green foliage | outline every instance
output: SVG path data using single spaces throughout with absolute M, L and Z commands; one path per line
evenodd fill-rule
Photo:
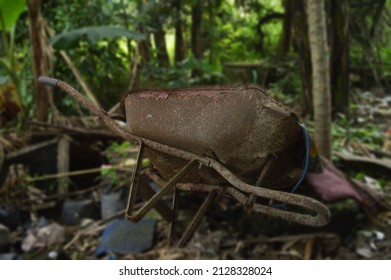
M 126 142 L 121 142 L 119 143 L 115 142 L 110 145 L 107 149 L 107 156 L 109 160 L 115 159 L 113 158 L 115 157 L 120 157 L 118 158 L 124 159 L 128 154 L 128 150 L 134 146 L 131 142 L 125 141 Z
M 180 1 L 181 9 L 177 10 L 178 1 L 171 0 L 167 1 L 147 0 L 143 1 L 99 0 L 94 1 L 86 0 L 53 0 L 45 1 L 42 11 L 46 22 L 58 35 L 51 39 L 54 47 L 54 70 L 50 74 L 75 85 L 76 89 L 80 89 L 68 66 L 58 54 L 58 50 L 66 50 L 85 80 L 90 86 L 104 108 L 109 108 L 120 100 L 121 94 L 128 86 L 131 78 L 131 67 L 134 62 L 138 64 L 137 87 L 173 87 L 203 84 L 223 83 L 228 82 L 221 72 L 226 62 L 246 62 L 263 61 L 268 81 L 261 80 L 261 73 L 255 82 L 263 83 L 274 92 L 285 105 L 292 106 L 301 101 L 301 85 L 298 61 L 300 55 L 289 56 L 296 52 L 301 39 L 294 36 L 301 36 L 292 24 L 291 52 L 282 62 L 275 59 L 281 35 L 283 21 L 281 16 L 284 11 L 281 0 L 221 1 L 203 1 L 202 27 L 203 60 L 196 60 L 191 53 L 191 10 L 196 1 L 192 0 Z M 377 20 L 374 16 L 376 3 L 364 9 L 355 4 L 352 10 L 351 25 L 352 30 L 349 48 L 351 68 L 356 70 L 353 75 L 370 75 L 374 73 L 378 76 L 380 82 L 387 82 L 391 76 L 391 47 L 389 38 L 391 29 L 385 22 L 389 16 L 387 12 L 391 8 L 389 0 L 383 11 L 384 15 Z M 13 81 L 25 104 L 32 101 L 32 80 L 31 69 L 26 70 L 29 66 L 28 26 L 26 16 L 22 14 L 18 23 L 20 27 L 14 35 L 11 27 L 15 25 L 16 20 L 26 7 L 25 0 L 0 0 L 0 9 L 7 32 L 2 32 L 3 37 L 0 46 L 0 82 Z M 166 40 L 172 64 L 167 67 L 160 67 L 153 38 L 153 32 L 163 28 L 170 40 Z M 366 141 L 378 144 L 378 135 L 372 133 L 374 128 L 356 129 L 338 124 L 334 131 L 338 138 L 346 132 L 349 138 L 365 137 Z M 185 60 L 174 65 L 175 28 L 179 18 L 181 19 L 186 55 Z M 138 39 L 144 39 L 152 44 L 147 51 L 150 57 L 147 64 L 139 55 L 133 62 Z M 55 95 L 57 107 L 64 113 L 76 113 L 74 102 L 67 97 Z M 377 67 L 371 72 L 359 73 L 362 69 L 372 67 L 368 61 Z M 374 26 L 373 41 L 367 40 Z M 191 75 L 195 70 L 200 70 L 201 76 Z M 18 43 L 18 49 L 11 47 Z M 332 21 L 332 14 L 328 20 Z
M 270 85 L 270 91 L 277 93 L 278 97 L 285 105 L 289 106 L 293 106 L 296 104 L 301 102 L 301 98 L 300 94 L 301 90 L 301 84 L 300 75 L 297 68 L 297 61 L 291 59 L 283 61 L 278 61 L 274 58 L 268 58 L 263 60 L 266 69 L 270 69 L 275 72 L 269 74 L 269 76 L 274 75 L 273 80 Z
M 381 147 L 384 136 L 384 134 L 379 127 L 372 123 L 366 123 L 365 125 L 358 127 L 355 126 L 352 120 L 349 120 L 345 115 L 339 114 L 337 119 L 336 119 L 332 128 L 333 144 L 333 150 L 338 151 L 342 149 L 342 144 L 343 140 L 348 140 L 367 144 L 371 147 L 380 149 Z
M 378 182 L 381 188 L 384 188 L 388 186 L 388 181 L 386 179 L 382 178 L 378 180 Z
M 120 185 L 121 181 L 122 181 L 116 169 L 114 168 L 104 168 L 106 169 L 101 169 L 101 177 L 106 178 L 107 178 L 110 183 L 114 186 L 116 186 Z
M 273 12 L 282 12 L 281 5 L 276 1 L 247 1 L 234 3 L 229 1 L 220 1 L 220 5 L 209 5 L 208 10 L 205 14 L 205 25 L 209 27 L 205 31 L 206 42 L 208 50 L 205 55 L 210 57 L 210 63 L 214 65 L 220 65 L 229 62 L 234 62 L 238 61 L 243 62 L 263 59 L 275 55 L 278 44 L 282 24 L 282 20 L 273 20 L 259 27 L 258 24 L 262 18 Z
M 228 9 L 219 12 L 219 16 L 214 18 L 214 23 L 211 29 L 208 29 L 206 36 L 210 38 L 211 50 L 212 54 L 213 58 L 214 63 L 221 61 L 221 62 L 244 61 L 250 61 L 259 58 L 260 56 L 255 47 L 257 44 L 258 39 L 254 31 L 256 20 L 256 16 L 253 14 L 248 16 L 232 14 Z
M 0 0 L 0 30 L 7 31 L 9 31 L 14 28 L 16 22 L 20 15 L 26 8 L 26 0 Z
M 98 1 L 76 0 L 71 3 L 65 0 L 45 1 L 43 12 L 48 25 L 55 30 L 59 40 L 66 43 L 66 51 L 73 61 L 84 79 L 102 104 L 104 108 L 109 108 L 119 101 L 122 93 L 129 85 L 130 69 L 131 60 L 129 61 L 128 50 L 125 45 L 126 38 L 139 38 L 143 35 L 133 29 L 125 29 L 123 6 L 117 1 L 96 0 Z M 66 63 L 55 50 L 55 67 L 52 75 L 73 84 L 77 90 L 82 90 Z M 60 111 L 67 114 L 76 114 L 75 104 L 67 97 L 55 95 L 55 102 Z M 134 8 L 134 2 L 128 5 L 129 9 Z M 88 31 L 93 31 L 94 35 L 88 35 Z M 59 41 L 55 46 L 62 45 Z M 126 36 L 120 38 L 121 34 Z
M 385 85 L 389 85 L 391 80 L 391 43 L 390 39 L 391 33 L 391 26 L 389 23 L 391 5 L 391 1 L 374 1 L 373 6 L 367 7 L 363 4 L 362 7 L 355 7 L 351 9 L 349 24 L 350 39 L 349 44 L 349 52 L 351 68 L 354 72 L 358 74 L 361 79 L 361 85 L 367 86 L 367 84 Z
M 127 172 L 119 172 L 118 169 L 120 167 L 127 168 L 136 166 L 136 150 L 134 144 L 128 141 L 120 142 L 114 142 L 106 149 L 105 153 L 111 165 L 111 166 L 101 169 L 101 177 L 107 178 L 112 185 L 117 186 L 122 186 L 128 184 L 130 180 L 130 174 Z M 150 165 L 149 159 L 143 159 L 142 163 L 142 167 L 146 167 Z
M 365 175 L 363 172 L 357 172 L 355 176 L 355 179 L 360 180 L 364 179 Z
M 129 158 L 129 151 L 133 146 L 133 144 L 127 141 L 119 143 L 115 142 L 110 145 L 106 150 L 106 155 L 110 163 L 114 165 L 114 166 L 102 169 L 101 170 L 101 177 L 107 178 L 112 185 L 118 186 L 129 181 L 130 178 L 128 174 L 120 173 L 116 169 L 115 165 L 122 164 Z
M 380 179 L 372 179 L 377 181 L 376 182 L 380 188 L 384 188 L 388 186 L 388 180 L 387 180 L 383 178 L 378 178 Z M 361 181 L 365 180 L 366 176 L 369 176 L 365 173 L 360 171 L 358 173 L 357 171 L 353 177 L 357 180 Z
M 179 87 L 195 85 L 224 83 L 225 79 L 224 75 L 203 60 L 198 60 L 191 56 L 191 57 L 183 61 L 174 67 L 165 68 L 161 67 L 157 67 L 150 65 L 145 66 L 142 70 L 140 83 L 142 87 Z M 193 70 L 199 70 L 203 74 L 200 76 L 192 77 Z
M 88 1 L 84 0 L 68 1 L 64 0 L 46 1 L 44 7 L 45 19 L 58 35 L 53 38 L 51 42 L 56 49 L 64 49 L 72 58 L 85 79 L 106 109 L 120 99 L 120 95 L 129 84 L 131 75 L 130 71 L 136 44 L 127 42 L 125 38 L 150 40 L 150 34 L 163 27 L 167 34 L 173 34 L 178 17 L 175 6 L 176 1 L 159 1 L 153 0 L 132 2 L 107 0 Z M 187 58 L 175 66 L 161 67 L 156 55 L 156 48 L 153 44 L 150 51 L 151 59 L 149 63 L 140 66 L 137 87 L 172 87 L 202 84 L 224 83 L 226 80 L 221 71 L 225 62 L 234 61 L 253 61 L 275 53 L 279 38 L 278 34 L 281 29 L 281 20 L 273 20 L 262 26 L 262 37 L 256 32 L 259 19 L 274 11 L 282 12 L 279 1 L 253 1 L 240 3 L 231 1 L 204 1 L 203 27 L 204 60 L 198 60 L 193 57 L 189 49 L 190 44 L 191 8 L 195 1 L 182 1 L 180 14 L 182 19 L 184 36 L 188 50 Z M 76 89 L 80 89 L 75 79 L 70 73 L 68 66 L 59 58 L 55 63 L 54 75 L 75 85 Z M 56 102 L 61 111 L 74 111 L 64 98 Z M 173 57 L 175 37 L 167 47 Z M 262 39 L 267 46 L 262 52 L 258 48 Z M 200 70 L 201 76 L 192 76 L 193 70 Z M 143 34 L 134 30 L 142 30 Z M 287 83 L 292 81 L 286 77 Z
M 72 48 L 78 45 L 81 40 L 86 39 L 92 44 L 96 44 L 106 39 L 114 39 L 119 38 L 126 37 L 138 40 L 144 39 L 145 36 L 139 32 L 132 30 L 128 30 L 122 27 L 110 26 L 95 26 L 91 27 L 85 27 L 65 32 L 55 36 L 50 40 L 54 48 L 59 49 L 67 49 Z
M 23 0 L 8 1 L 0 0 L 0 28 L 2 35 L 0 39 L 1 52 L 0 53 L 0 85 L 4 88 L 12 89 L 12 97 L 21 109 L 24 114 L 24 106 L 22 98 L 26 93 L 26 86 L 24 69 L 24 62 L 30 57 L 25 55 L 20 56 L 15 47 L 15 26 L 20 15 L 26 9 L 26 2 Z

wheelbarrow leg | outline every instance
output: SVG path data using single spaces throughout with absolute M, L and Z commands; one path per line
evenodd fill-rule
M 147 200 L 153 197 L 155 192 L 149 185 L 146 179 L 148 178 L 144 175 L 141 175 L 142 162 L 144 153 L 144 146 L 140 141 L 139 148 L 137 156 L 135 169 L 132 175 L 127 210 L 126 215 L 130 217 L 133 213 L 133 209 L 139 188 L 140 183 L 141 185 L 140 192 L 143 198 Z M 155 206 L 156 209 L 163 218 L 170 222 L 172 214 L 171 213 L 171 209 L 162 201 L 158 201 Z
M 174 188 L 174 191 L 172 205 L 172 214 L 170 230 L 169 241 L 169 245 L 172 246 L 177 242 L 178 237 L 177 226 L 178 226 L 177 221 L 180 204 L 180 190 L 176 188 Z
M 203 202 L 196 214 L 193 218 L 183 235 L 179 241 L 177 245 L 177 247 L 182 247 L 186 246 L 194 234 L 195 231 L 198 227 L 207 210 L 212 203 L 213 203 L 217 196 L 217 191 L 213 191 L 208 194 L 208 195 Z
M 186 246 L 194 234 L 207 210 L 216 198 L 218 194 L 225 191 L 221 186 L 211 185 L 196 185 L 189 183 L 185 184 L 179 184 L 175 187 L 173 199 L 172 214 L 173 214 L 172 218 L 169 241 L 169 245 L 172 246 L 182 247 Z M 177 243 L 178 238 L 177 225 L 178 227 L 177 219 L 180 203 L 180 193 L 183 191 L 196 191 L 208 192 L 208 196 L 204 200 L 202 204 L 193 218 L 189 225 L 186 229 L 179 241 Z M 148 174 L 151 179 L 158 184 L 164 185 L 165 183 L 161 178 L 153 174 Z
M 144 174 L 142 174 L 140 180 L 140 185 L 139 190 L 142 197 L 146 200 L 148 200 L 153 197 L 154 194 L 156 193 L 154 189 L 150 186 L 147 178 L 149 178 Z M 157 212 L 168 222 L 171 222 L 173 214 L 172 211 L 168 205 L 162 200 L 159 200 L 154 207 Z
M 154 195 L 141 207 L 137 213 L 132 214 L 133 210 L 133 206 L 135 204 L 128 203 L 128 208 L 126 214 L 127 219 L 133 222 L 138 222 L 150 209 L 154 207 L 156 203 L 162 199 L 162 197 L 174 187 L 189 171 L 198 161 L 194 159 L 190 161 L 175 175 L 163 186 L 161 190 Z M 137 176 L 139 176 L 137 170 L 133 173 Z M 134 180 L 138 185 L 138 178 Z M 131 195 L 135 195 L 131 189 Z M 129 208 L 129 205 L 132 206 L 132 208 Z M 132 199 L 129 197 L 129 201 Z M 131 197 L 134 199 L 136 198 Z M 133 181 L 132 184 L 133 186 Z
M 133 212 L 134 205 L 136 200 L 137 192 L 140 179 L 140 174 L 142 165 L 142 161 L 144 152 L 144 146 L 142 142 L 139 142 L 139 149 L 137 154 L 136 165 L 133 173 L 131 178 L 131 182 L 128 200 L 127 208 L 126 212 L 126 216 L 132 216 Z

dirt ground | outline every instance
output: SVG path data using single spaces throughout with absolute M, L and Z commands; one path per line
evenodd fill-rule
M 386 211 L 376 214 L 371 214 L 369 209 L 362 209 L 355 201 L 345 201 L 328 205 L 333 215 L 329 224 L 320 228 L 314 228 L 302 226 L 253 213 L 245 213 L 239 206 L 234 210 L 211 209 L 193 238 L 185 248 L 168 248 L 167 243 L 168 227 L 166 222 L 162 221 L 158 224 L 158 228 L 156 241 L 160 240 L 152 250 L 139 254 L 124 255 L 120 258 L 143 259 L 260 259 L 334 259 L 339 260 L 348 259 L 352 260 L 359 259 L 391 259 L 391 212 Z

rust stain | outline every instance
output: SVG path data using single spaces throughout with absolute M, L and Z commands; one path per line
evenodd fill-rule
M 225 93 L 222 91 L 192 91 L 188 92 L 180 93 L 176 94 L 176 98 L 179 99 L 190 99 L 198 96 L 202 96 L 215 99 L 220 95 Z
M 142 98 L 153 98 L 157 100 L 166 100 L 169 96 L 170 95 L 166 92 L 158 91 L 151 91 L 149 92 L 140 92 L 138 95 Z
M 219 91 L 211 90 L 213 91 L 203 90 L 188 90 L 190 91 L 182 92 L 177 92 L 157 91 L 139 92 L 138 95 L 142 98 L 152 98 L 156 100 L 165 100 L 170 97 L 182 100 L 191 99 L 199 96 L 211 98 L 215 99 L 219 96 L 224 93 L 223 91 Z

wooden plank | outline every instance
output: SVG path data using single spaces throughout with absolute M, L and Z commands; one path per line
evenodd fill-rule
M 361 156 L 353 155 L 345 153 L 337 152 L 336 155 L 341 158 L 341 160 L 351 165 L 383 173 L 386 175 L 391 176 L 391 160 L 385 159 L 378 159 L 365 157 Z

